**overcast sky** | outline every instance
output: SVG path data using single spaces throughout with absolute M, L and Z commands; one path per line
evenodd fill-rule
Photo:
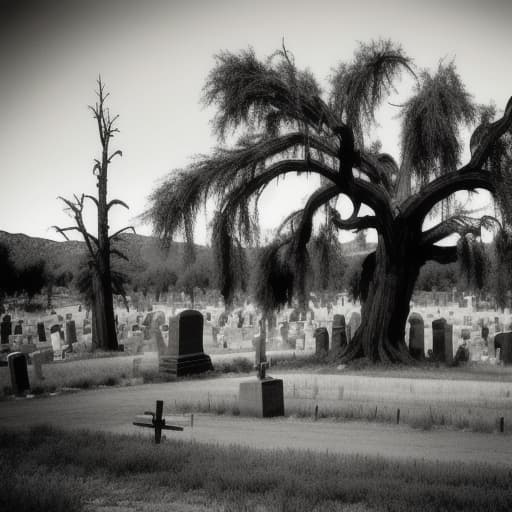
M 436 69 L 440 59 L 455 59 L 458 71 L 477 101 L 485 104 L 493 99 L 501 110 L 512 93 L 512 0 L 353 1 L 335 0 L 302 1 L 298 0 L 147 1 L 0 0 L 0 230 L 60 240 L 50 226 L 71 224 L 56 196 L 71 197 L 73 193 L 96 193 L 91 163 L 100 150 L 96 127 L 86 105 L 94 103 L 95 80 L 100 72 L 109 89 L 111 112 L 118 113 L 120 134 L 112 142 L 124 153 L 109 169 L 109 198 L 119 197 L 130 205 L 130 212 L 119 207 L 111 220 L 112 230 L 132 222 L 147 206 L 147 195 L 170 170 L 185 166 L 195 154 L 208 152 L 215 143 L 209 122 L 214 112 L 200 105 L 201 88 L 218 52 L 253 47 L 262 58 L 280 47 L 283 36 L 299 67 L 309 67 L 324 86 L 332 67 L 351 58 L 358 42 L 383 37 L 399 42 L 420 68 Z M 286 180 L 263 196 L 261 219 L 265 230 L 270 228 L 303 200 L 314 185 L 302 179 Z M 397 108 L 389 107 L 379 116 L 380 127 L 375 136 L 383 140 L 384 150 L 399 158 Z M 136 225 L 138 233 L 149 234 L 152 227 Z

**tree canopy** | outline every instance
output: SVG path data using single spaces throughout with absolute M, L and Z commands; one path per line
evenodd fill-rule
M 488 189 L 496 198 L 504 222 L 512 218 L 509 135 L 512 117 L 512 100 L 507 103 L 502 116 L 493 122 L 491 110 L 476 106 L 452 63 L 441 62 L 435 71 L 418 70 L 400 46 L 386 39 L 360 45 L 351 62 L 339 64 L 332 73 L 329 90 L 324 93 L 310 71 L 298 69 L 291 54 L 284 47 L 266 59 L 259 59 L 252 49 L 219 53 L 204 86 L 203 103 L 217 107 L 213 125 L 220 145 L 208 155 L 199 156 L 188 168 L 173 171 L 151 196 L 146 218 L 152 221 L 156 234 L 165 239 L 180 231 L 192 243 L 195 214 L 208 198 L 215 199 L 217 207 L 213 231 L 223 284 L 222 292 L 226 301 L 230 302 L 239 272 L 240 247 L 257 241 L 258 231 L 257 201 L 270 182 L 292 173 L 320 176 L 320 187 L 312 193 L 302 210 L 292 213 L 279 228 L 277 240 L 261 253 L 258 299 L 264 310 L 273 310 L 296 296 L 304 303 L 314 226 L 313 217 L 321 208 L 327 213 L 318 233 L 329 233 L 334 229 L 361 231 L 372 227 L 378 233 L 377 249 L 364 260 L 362 279 L 363 322 L 354 340 L 340 357 L 349 359 L 361 355 L 377 360 L 408 361 L 403 333 L 412 291 L 420 268 L 426 261 L 451 262 L 457 258 L 458 247 L 441 247 L 437 243 L 453 233 L 480 235 L 481 221 L 455 211 L 428 230 L 423 230 L 424 220 L 436 205 L 462 190 Z M 376 113 L 404 72 L 411 75 L 416 82 L 412 95 L 401 107 L 401 163 L 368 142 Z M 480 122 L 471 138 L 471 158 L 460 167 L 462 126 Z M 343 194 L 353 202 L 353 214 L 343 220 L 335 208 L 337 197 Z M 362 215 L 362 206 L 372 213 Z

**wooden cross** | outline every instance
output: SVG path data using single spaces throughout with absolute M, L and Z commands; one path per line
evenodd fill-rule
M 165 419 L 163 417 L 163 400 L 156 400 L 156 412 L 145 412 L 144 415 L 152 417 L 146 419 L 148 420 L 143 422 L 139 421 L 133 422 L 133 425 L 138 426 L 145 427 L 154 428 L 155 436 L 155 443 L 158 444 L 160 443 L 162 430 L 167 430 L 184 431 L 183 427 L 175 425 L 166 425 Z

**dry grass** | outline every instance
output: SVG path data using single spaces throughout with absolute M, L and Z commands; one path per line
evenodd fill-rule
M 93 432 L 65 432 L 42 426 L 24 432 L 0 431 L 0 452 L 5 478 L 0 500 L 1 510 L 60 511 L 98 510 L 106 506 L 128 509 L 131 502 L 146 503 L 149 510 L 177 510 L 171 506 L 176 502 L 199 504 L 196 508 L 183 506 L 181 510 L 207 510 L 230 511 L 255 510 L 268 511 L 381 510 L 395 511 L 414 510 L 508 511 L 512 506 L 512 483 L 509 470 L 483 465 L 452 463 L 432 463 L 421 461 L 392 461 L 376 457 L 331 455 L 294 451 L 258 451 L 236 446 L 221 447 L 168 439 L 158 447 L 140 436 L 123 436 Z

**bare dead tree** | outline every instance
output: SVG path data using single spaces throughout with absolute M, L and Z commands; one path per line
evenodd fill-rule
M 107 192 L 108 168 L 114 157 L 123 155 L 120 150 L 111 151 L 110 146 L 111 140 L 119 130 L 115 126 L 118 115 L 111 117 L 109 109 L 104 105 L 110 93 L 105 93 L 105 86 L 100 76 L 97 81 L 98 87 L 96 92 L 98 99 L 94 106 L 89 106 L 97 123 L 99 136 L 101 144 L 101 157 L 94 160 L 93 174 L 97 177 L 98 196 L 85 195 L 74 195 L 74 200 L 58 197 L 64 202 L 74 218 L 75 225 L 63 228 L 57 226 L 53 227 L 68 240 L 67 232 L 78 231 L 82 236 L 86 245 L 88 256 L 88 263 L 92 278 L 93 342 L 95 346 L 107 350 L 117 350 L 118 346 L 114 315 L 111 262 L 111 255 L 115 255 L 123 259 L 128 260 L 127 256 L 111 245 L 122 233 L 130 230 L 135 232 L 133 226 L 128 226 L 109 235 L 108 215 L 111 208 L 117 204 L 128 209 L 128 205 L 119 199 L 113 199 L 107 203 Z M 93 235 L 86 229 L 83 214 L 86 198 L 96 204 L 97 212 L 97 236 Z

